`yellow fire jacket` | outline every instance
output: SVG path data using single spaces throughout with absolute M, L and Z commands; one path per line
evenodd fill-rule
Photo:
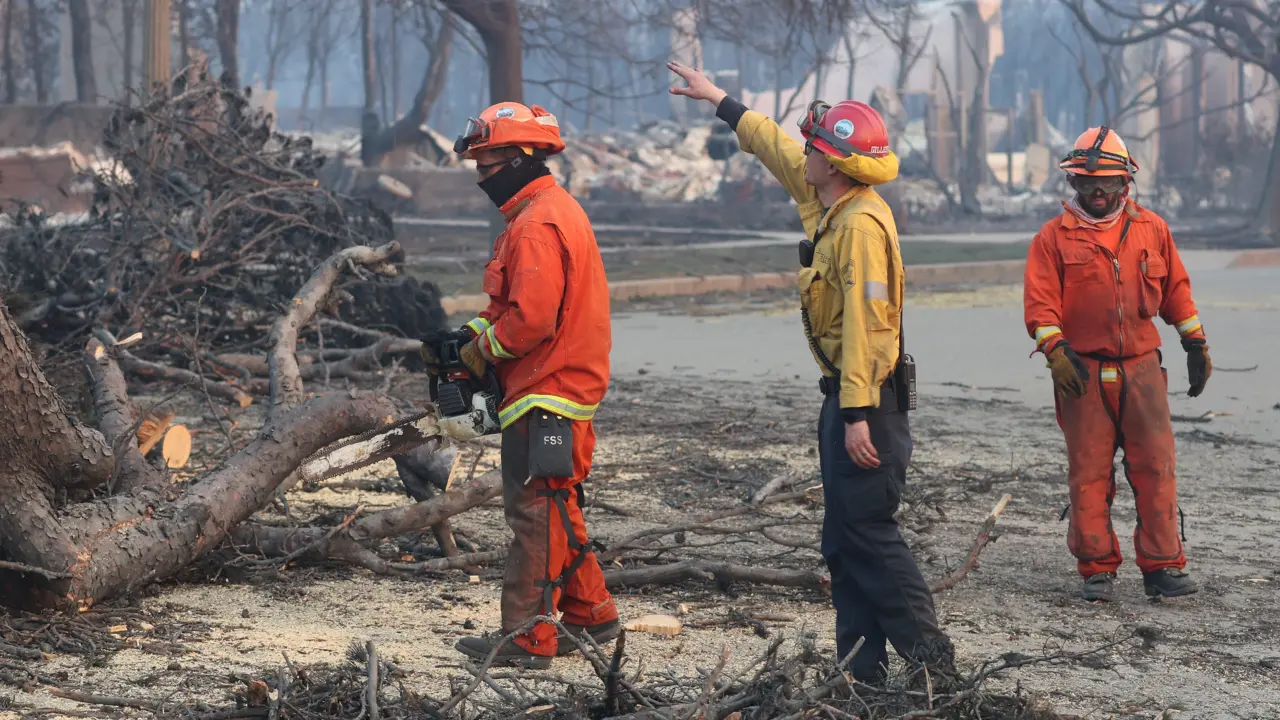
M 824 375 L 833 375 L 813 348 L 818 347 L 840 372 L 840 407 L 845 408 L 875 407 L 880 403 L 880 388 L 890 377 L 899 357 L 899 338 L 905 281 L 895 221 L 887 204 L 871 187 L 859 186 L 842 197 L 830 208 L 823 208 L 814 188 L 804 181 L 804 147 L 789 136 L 772 120 L 759 112 L 746 110 L 736 127 L 741 149 L 757 156 L 796 201 L 806 235 L 816 242 L 812 266 L 800 269 L 797 279 L 802 305 L 809 318 L 810 348 Z M 898 159 L 892 155 L 879 159 L 857 156 L 843 160 L 831 159 L 846 174 L 871 186 L 896 178 Z

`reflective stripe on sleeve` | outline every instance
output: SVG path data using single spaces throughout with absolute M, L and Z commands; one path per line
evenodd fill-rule
M 889 297 L 887 284 L 882 282 L 874 281 L 868 281 L 864 283 L 864 295 L 865 299 L 876 299 L 888 301 Z
M 598 408 L 598 404 L 586 405 L 572 401 L 562 397 L 545 394 L 532 394 L 520 398 L 508 406 L 500 410 L 499 415 L 500 425 L 504 429 L 534 408 L 540 408 L 573 420 L 582 421 L 591 419 Z
M 466 323 L 465 327 L 469 329 L 476 335 L 482 334 L 492 326 L 490 322 L 484 318 L 478 317 Z
M 500 359 L 512 359 L 517 357 L 506 350 L 497 339 L 492 325 L 483 332 L 494 357 Z
M 1046 339 L 1056 334 L 1062 334 L 1062 330 L 1056 326 L 1042 326 L 1037 329 L 1034 336 L 1037 345 L 1043 344 Z
M 1177 324 L 1176 328 L 1180 335 L 1185 336 L 1202 328 L 1202 325 L 1197 315 L 1194 315 Z

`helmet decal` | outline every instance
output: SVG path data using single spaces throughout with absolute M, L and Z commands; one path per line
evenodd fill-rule
M 504 107 L 496 110 L 496 118 L 510 118 L 515 116 L 515 109 L 511 107 Z
M 852 136 L 854 132 L 854 124 L 849 119 L 842 119 L 834 125 L 833 131 L 835 135 L 843 139 L 846 139 Z

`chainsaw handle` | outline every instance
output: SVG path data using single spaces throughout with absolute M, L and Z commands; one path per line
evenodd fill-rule
M 501 405 L 504 397 L 503 393 L 495 367 L 491 363 L 486 366 L 486 374 L 484 381 L 487 386 L 487 390 L 492 393 L 496 399 L 497 405 Z

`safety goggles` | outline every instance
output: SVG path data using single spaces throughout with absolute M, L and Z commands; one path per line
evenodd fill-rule
M 1102 126 L 1092 146 L 1087 149 L 1073 149 L 1064 160 L 1064 164 L 1078 166 L 1078 161 L 1083 160 L 1085 170 L 1092 173 L 1100 169 L 1121 169 L 1132 175 L 1136 174 L 1138 168 L 1129 157 L 1102 150 L 1103 142 L 1110 133 L 1110 127 Z
M 824 118 L 831 106 L 823 101 L 816 100 L 811 102 L 798 124 L 806 139 L 804 151 L 806 155 L 812 152 L 815 140 L 820 139 L 826 142 L 840 153 L 842 157 L 848 157 L 855 154 L 864 155 L 868 154 L 859 151 L 847 140 L 839 137 L 821 125 Z
M 490 132 L 488 123 L 474 117 L 468 119 L 463 131 L 457 138 L 454 145 L 454 153 L 462 154 L 475 144 L 488 139 Z
M 1100 191 L 1105 194 L 1112 194 L 1120 192 L 1128 184 L 1128 178 L 1124 176 L 1090 176 L 1073 175 L 1068 178 L 1073 188 L 1082 194 L 1087 195 Z

